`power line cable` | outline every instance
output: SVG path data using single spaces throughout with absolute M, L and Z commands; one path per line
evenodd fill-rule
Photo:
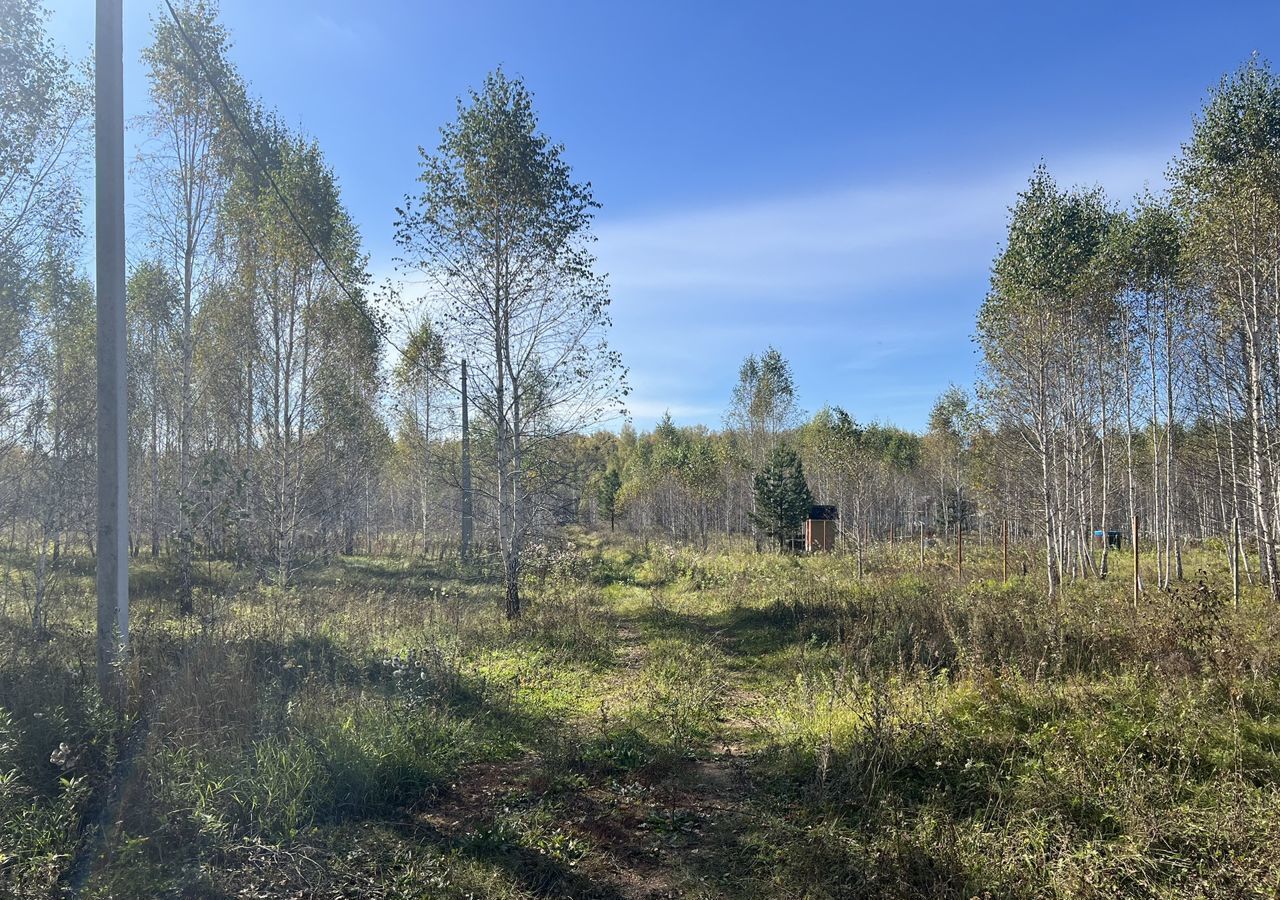
M 387 329 L 374 318 L 337 273 L 308 231 L 285 196 L 259 152 L 247 127 L 240 121 L 220 84 L 184 26 L 171 0 L 165 0 L 165 4 L 183 41 L 205 79 L 216 95 L 226 117 L 232 124 L 241 141 L 252 157 L 262 176 L 268 183 L 292 222 L 348 301 L 381 339 L 399 355 L 406 363 L 410 362 L 407 351 L 397 344 Z M 438 382 L 455 395 L 461 392 L 448 378 L 437 378 Z
M 407 352 L 399 347 L 386 330 L 368 311 L 332 266 L 294 210 L 265 163 L 247 129 L 235 114 L 223 90 L 184 26 L 172 2 L 165 0 L 165 4 L 185 45 L 192 55 L 203 76 L 217 97 L 226 117 L 232 124 L 262 175 L 269 184 L 294 225 L 348 301 L 383 340 L 407 361 Z

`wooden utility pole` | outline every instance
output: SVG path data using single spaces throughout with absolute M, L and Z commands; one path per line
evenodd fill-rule
M 857 577 L 861 581 L 864 574 L 864 545 L 867 534 L 867 527 L 865 522 L 860 524 L 858 529 L 857 550 Z
M 97 0 L 95 52 L 95 167 L 97 427 L 97 539 L 96 584 L 97 601 L 96 664 L 98 682 L 104 697 L 116 697 L 114 665 L 128 643 L 128 581 L 127 404 L 125 283 L 124 152 L 122 17 L 122 0 Z
M 1002 540 L 1002 580 L 1007 581 L 1009 577 L 1008 565 L 1009 561 L 1008 549 L 1009 539 L 1009 526 L 1007 520 L 1002 522 L 1001 538 Z
M 467 361 L 464 357 L 461 362 L 461 488 L 462 492 L 461 505 L 461 557 L 464 562 L 470 560 L 473 535 L 473 501 L 471 477 L 471 453 L 470 448 Z

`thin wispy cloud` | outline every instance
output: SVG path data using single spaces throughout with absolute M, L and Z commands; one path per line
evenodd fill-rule
M 741 298 L 782 294 L 799 301 L 806 293 L 873 289 L 908 281 L 919 285 L 985 269 L 994 254 L 1010 204 L 1034 167 L 1035 161 L 994 175 L 985 173 L 948 181 L 914 180 L 908 183 L 841 185 L 830 190 L 752 200 L 705 209 L 682 209 L 633 219 L 602 222 L 598 230 L 600 258 L 618 292 L 642 291 L 651 297 L 692 290 Z M 1062 184 L 1099 183 L 1124 201 L 1151 179 L 1158 183 L 1172 145 L 1163 143 L 1156 150 L 1082 155 L 1051 168 Z
M 665 403 L 658 399 L 629 399 L 626 405 L 628 414 L 636 421 L 647 423 L 658 420 L 668 413 L 675 419 L 683 421 L 700 420 L 714 424 L 721 411 L 717 406 L 680 403 Z
M 348 18 L 340 21 L 327 14 L 317 12 L 301 19 L 292 36 L 294 43 L 310 50 L 328 53 L 336 51 L 348 52 L 367 51 L 378 35 L 367 23 Z

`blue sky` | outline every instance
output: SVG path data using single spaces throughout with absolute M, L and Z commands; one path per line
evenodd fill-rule
M 646 428 L 668 408 L 678 421 L 719 425 L 741 358 L 773 344 L 793 363 L 803 408 L 841 404 L 857 418 L 922 428 L 932 401 L 949 383 L 971 384 L 977 364 L 970 335 L 1013 196 L 1042 158 L 1061 183 L 1098 183 L 1123 202 L 1148 183 L 1157 188 L 1208 88 L 1255 51 L 1274 56 L 1280 3 L 1034 3 L 644 2 L 391 2 L 387 0 L 222 0 L 222 18 L 233 34 L 232 58 L 256 94 L 321 142 L 362 232 L 376 278 L 392 274 L 394 208 L 414 186 L 418 144 L 433 147 L 458 95 L 498 65 L 527 79 L 547 134 L 566 145 L 568 159 L 604 205 L 597 222 L 601 268 L 611 274 L 615 344 L 631 369 L 633 419 Z M 126 115 L 145 109 L 145 85 L 138 55 L 159 4 L 126 0 Z M 86 51 L 93 37 L 93 4 L 87 0 L 53 0 L 52 33 L 72 52 Z

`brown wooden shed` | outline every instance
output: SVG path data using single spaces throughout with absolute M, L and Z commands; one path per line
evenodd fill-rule
M 813 505 L 810 509 L 809 516 L 804 525 L 804 548 L 806 552 L 829 552 L 834 549 L 836 536 L 838 513 L 836 505 Z

